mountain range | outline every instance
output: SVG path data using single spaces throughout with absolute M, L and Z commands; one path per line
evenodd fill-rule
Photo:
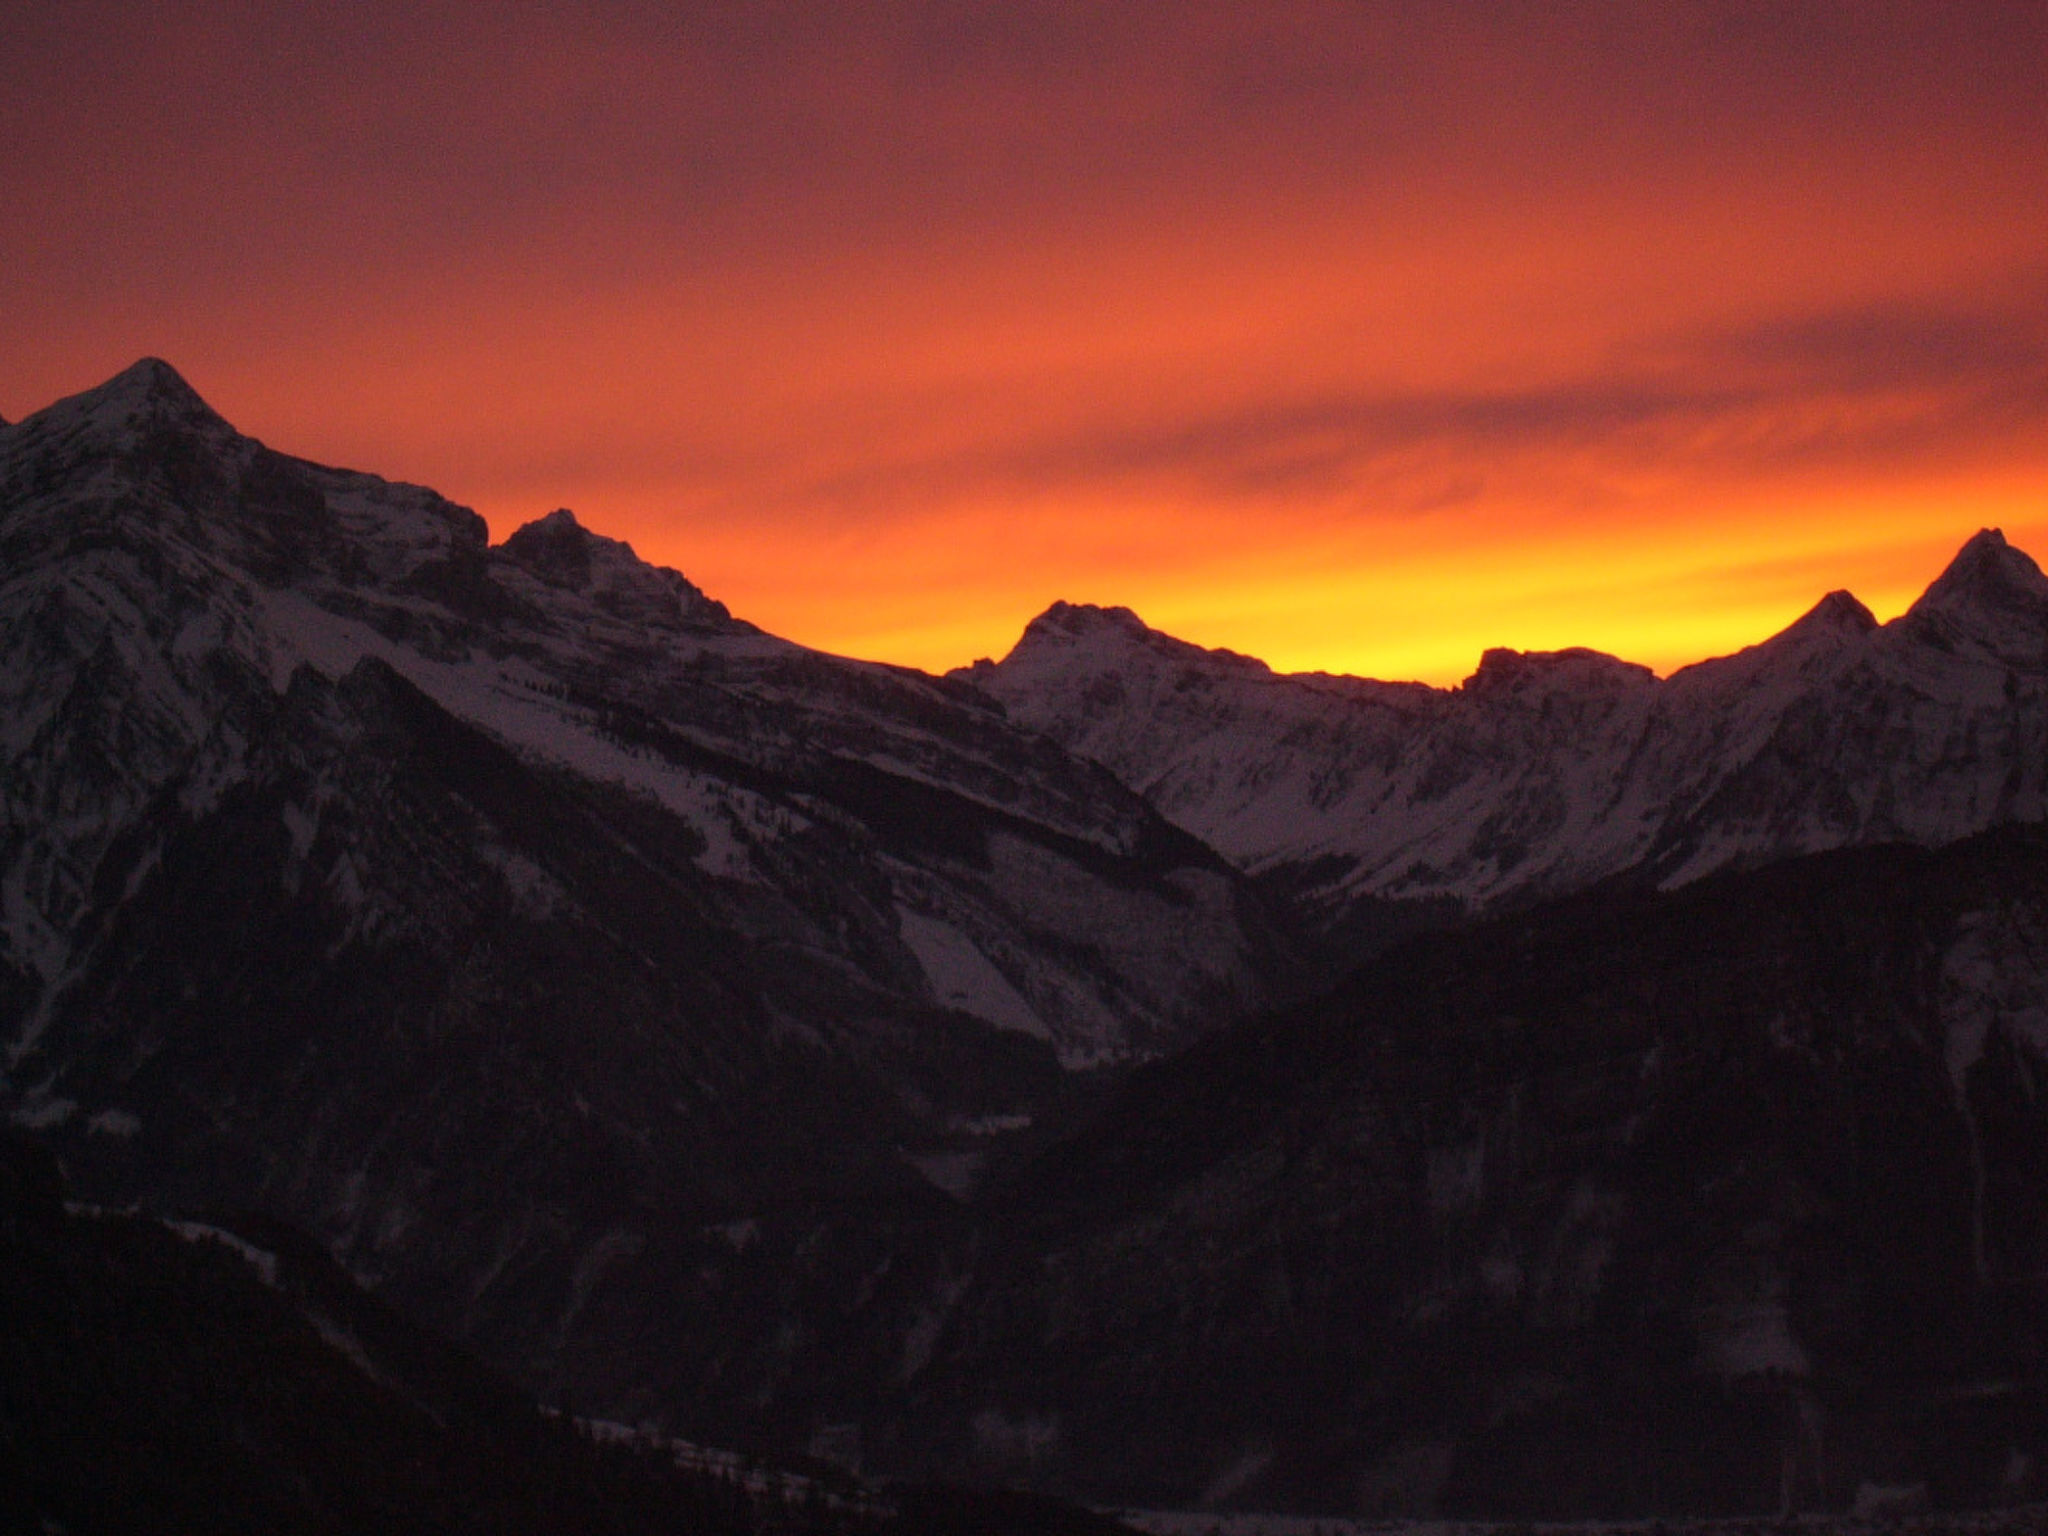
M 1234 652 L 1204 650 L 1150 629 L 1129 611 L 1057 604 L 1033 621 L 1008 657 L 954 672 L 1003 701 L 1009 714 L 1106 767 L 1244 869 L 1290 886 L 1336 917 L 1361 898 L 1454 899 L 1466 910 L 1563 894 L 1621 877 L 1671 887 L 1708 873 L 1841 846 L 1893 841 L 1941 844 L 2004 821 L 2041 819 L 2048 762 L 2048 578 L 1996 530 L 1982 531 L 1905 615 L 1883 626 L 1847 591 L 1831 592 L 1788 629 L 1744 651 L 1657 677 L 1648 669 L 1592 651 L 1486 652 L 1473 676 L 1452 690 L 1323 675 L 1283 675 Z
M 766 634 L 562 510 L 491 546 L 481 519 L 430 491 L 288 457 L 234 431 L 164 363 L 151 360 L 0 431 L 0 1024 L 7 1114 L 57 1152 L 82 1199 L 161 1211 L 242 1208 L 301 1229 L 359 1280 L 535 1390 L 706 1442 L 826 1454 L 871 1470 L 982 1477 L 1100 1499 L 1396 1513 L 1649 1513 L 1845 1505 L 1864 1482 L 1920 1481 L 1958 1505 L 2041 1491 L 2048 1147 L 2048 899 L 2039 833 L 2048 763 L 2048 577 L 1989 529 L 1889 625 L 1840 592 L 1771 640 L 1666 677 L 1595 652 L 1490 653 L 1460 688 L 1295 675 L 1156 633 L 1126 610 L 1053 605 L 1005 657 L 941 677 L 826 655 Z

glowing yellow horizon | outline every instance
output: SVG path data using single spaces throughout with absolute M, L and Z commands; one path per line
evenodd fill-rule
M 1889 617 L 1982 525 L 2048 549 L 2048 94 L 2039 88 L 2039 21 L 2009 7 L 1915 4 L 1878 22 L 1837 6 L 1825 24 L 1709 26 L 1698 6 L 1374 7 L 1275 0 L 1260 8 L 1054 7 L 965 51 L 940 47 L 890 7 L 731 8 L 718 47 L 668 14 L 549 9 L 500 24 L 404 8 L 434 69 L 309 45 L 287 96 L 258 37 L 167 15 L 146 44 L 97 50 L 103 70 L 30 72 L 0 182 L 27 216 L 0 227 L 0 413 L 13 418 L 154 353 L 171 361 L 228 419 L 282 451 L 429 485 L 485 514 L 498 537 L 562 504 L 777 633 L 820 649 L 939 670 L 1003 651 L 1052 599 L 1125 604 L 1164 631 L 1296 669 L 1455 683 L 1491 648 L 1595 647 L 1664 670 L 1759 641 L 1838 586 Z M 174 100 L 240 109 L 163 113 L 150 60 L 177 60 Z M 26 23 L 71 48 L 62 7 Z

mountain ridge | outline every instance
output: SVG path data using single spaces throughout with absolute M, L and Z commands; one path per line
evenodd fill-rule
M 51 1140 L 85 1199 L 114 1206 L 260 1208 L 310 1233 L 357 1277 L 538 1390 L 613 1412 L 736 1426 L 780 1389 L 782 1320 L 724 1300 L 743 1272 L 802 1249 L 829 1271 L 821 1296 L 849 1296 L 886 1235 L 949 1221 L 982 1179 L 1062 1120 L 1108 1066 L 1158 1052 L 1256 1009 L 1289 983 L 1290 945 L 1247 880 L 1098 767 L 1074 758 L 959 684 L 807 650 L 735 619 L 690 583 L 558 514 L 493 547 L 481 517 L 428 489 L 293 458 L 235 432 L 164 366 L 147 362 L 0 435 L 0 1112 Z
M 1451 688 L 1319 674 L 1282 674 L 1238 653 L 1209 651 L 1150 629 L 1135 614 L 1057 604 L 1031 623 L 1009 655 L 953 672 L 1070 749 L 1099 761 L 1247 870 L 1299 889 L 1339 927 L 1347 910 L 1383 900 L 1452 900 L 1470 908 L 1542 898 L 1619 877 L 1681 883 L 1714 869 L 1866 841 L 1949 842 L 2007 818 L 2038 819 L 2045 805 L 2039 747 L 2048 737 L 2048 577 L 1990 528 L 1972 537 L 1908 612 L 1883 625 L 1849 592 L 1831 592 L 1785 629 L 1741 651 L 1678 668 L 1667 677 L 1598 651 L 1486 651 L 1473 675 Z
M 176 674 L 180 647 L 197 656 L 223 644 L 280 692 L 301 665 L 337 680 L 364 657 L 378 657 L 458 715 L 572 769 L 625 783 L 704 823 L 695 779 L 661 755 L 749 765 L 778 784 L 791 776 L 773 765 L 789 752 L 862 761 L 874 772 L 973 800 L 987 814 L 1123 857 L 1148 838 L 1149 811 L 1101 772 L 1035 744 L 958 686 L 903 669 L 840 659 L 762 633 L 673 571 L 641 561 L 628 545 L 588 531 L 566 509 L 526 525 L 493 547 L 481 518 L 428 490 L 292 460 L 232 431 L 166 363 L 145 358 L 108 382 L 35 413 L 9 436 L 9 493 L 31 495 L 9 531 L 18 569 L 33 568 L 36 550 L 76 541 L 91 523 L 135 515 L 95 493 L 56 524 L 34 509 L 34 489 L 86 459 L 133 475 L 162 509 L 130 527 L 153 561 L 179 571 L 194 611 L 208 610 L 207 584 L 229 593 L 226 604 L 162 637 Z M 949 939 L 948 979 L 964 964 L 991 982 L 1007 961 L 972 960 L 977 941 Z M 131 675 L 159 674 L 156 699 L 170 701 L 189 691 L 139 650 L 122 660 Z M 719 811 L 701 828 L 716 851 L 754 835 Z M 1126 1048 L 1108 1037 L 1063 1048 L 1083 1056 Z M 146 580 L 129 557 L 111 555 L 120 582 Z M 75 630 L 83 605 L 49 593 Z M 181 703 L 163 730 L 198 729 Z M 653 735 L 627 716 L 674 717 Z M 783 706 L 804 712 L 800 734 L 775 714 Z M 17 745 L 39 710 L 17 711 Z M 746 862 L 734 851 L 722 867 L 743 876 Z M 1115 1028 L 1098 1006 L 1093 1029 Z
M 2041 1330 L 2025 1280 L 2047 1250 L 2036 1082 L 2048 1071 L 2041 835 L 2048 685 L 2040 572 L 1993 532 L 1970 542 L 1941 592 L 1887 626 L 1838 593 L 1764 643 L 1663 677 L 1595 651 L 1490 652 L 1460 688 L 1288 675 L 1150 631 L 1130 610 L 1048 609 L 1021 654 L 946 678 L 829 656 L 768 634 L 561 510 L 491 546 L 481 518 L 429 490 L 297 460 L 232 431 L 163 366 L 148 363 L 0 434 L 0 1109 L 44 1138 L 94 1204 L 255 1209 L 309 1233 L 354 1275 L 535 1390 L 701 1442 L 839 1454 L 874 1468 L 992 1476 L 1061 1491 L 1399 1514 L 1840 1505 L 1863 1477 L 1925 1476 L 1950 1503 L 2038 1491 Z M 2001 1350 L 2029 1373 L 2010 1402 L 1950 1411 Z M 1348 982 L 1305 997 L 1311 937 Z M 1960 1355 L 1917 1346 L 1954 1322 L 1979 1340 Z M 1653 1391 L 1644 1424 L 1615 1380 Z
M 1040 644 L 1115 634 L 1171 654 L 1203 657 L 1222 665 L 1241 664 L 1264 675 L 1299 683 L 1326 681 L 1376 688 L 1423 689 L 1444 694 L 1469 687 L 1485 668 L 1487 657 L 1539 659 L 1580 657 L 1654 675 L 1654 668 L 1590 646 L 1568 646 L 1553 650 L 1525 650 L 1508 645 L 1485 647 L 1473 673 L 1455 683 L 1437 684 L 1318 669 L 1287 673 L 1260 657 L 1225 646 L 1209 647 L 1154 627 L 1128 606 L 1056 599 L 1024 625 L 1019 640 L 1003 658 L 981 657 L 944 674 L 969 680 L 999 672 L 1008 660 Z M 1961 606 L 1968 609 L 2018 593 L 2022 600 L 2048 600 L 2048 578 L 2030 556 L 2007 541 L 2001 528 L 1985 527 L 1969 537 L 1910 607 L 1930 610 Z M 1785 627 L 1734 651 L 1679 664 L 1663 680 L 1698 666 L 1711 665 L 1794 636 L 1837 627 L 1859 632 L 1882 627 L 1868 607 L 1847 588 L 1828 591 Z

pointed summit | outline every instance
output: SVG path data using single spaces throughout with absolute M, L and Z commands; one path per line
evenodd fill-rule
M 171 364 L 158 357 L 144 356 L 99 387 L 101 393 L 125 391 L 151 396 L 199 401 L 199 396 Z
M 1754 649 L 1775 655 L 1787 652 L 1832 649 L 1860 640 L 1880 627 L 1877 619 L 1864 604 L 1845 588 L 1828 593 L 1791 624 Z
M 1901 620 L 1915 636 L 1946 649 L 1971 643 L 2011 663 L 2037 664 L 2048 658 L 2048 578 L 2030 556 L 2008 544 L 2000 530 L 1988 528 L 1973 536 Z
M 234 430 L 169 363 L 154 357 L 144 357 L 94 388 L 60 400 L 19 424 L 22 430 L 72 431 L 81 428 L 123 437 L 131 432 L 169 427 L 198 432 L 211 439 L 233 438 Z
M 1946 569 L 1915 604 L 1912 611 L 1949 610 L 1965 607 L 2033 608 L 2048 602 L 2048 580 L 2033 559 L 2007 542 L 2001 530 L 1986 527 L 1965 543 Z
M 1706 660 L 1675 671 L 1668 680 L 1681 696 L 1698 697 L 1700 689 L 1726 697 L 1748 694 L 1761 688 L 1764 697 L 1780 697 L 1807 687 L 1852 660 L 1881 626 L 1868 608 L 1848 590 L 1832 590 L 1788 626 L 1764 640 L 1732 654 Z
M 1788 634 L 1807 630 L 1864 634 L 1878 628 L 1878 622 L 1869 608 L 1845 588 L 1826 593 L 1811 609 L 1784 632 Z
M 1134 611 L 1124 606 L 1108 607 L 1057 600 L 1030 621 L 1000 664 L 1014 671 L 1052 665 L 1070 667 L 1078 656 L 1091 658 L 1090 664 L 1113 665 L 1113 659 L 1166 637 L 1157 635 Z
M 80 399 L 92 399 L 99 408 L 125 409 L 131 412 L 149 411 L 153 414 L 186 420 L 201 419 L 217 422 L 222 420 L 172 365 L 156 357 L 144 357 Z

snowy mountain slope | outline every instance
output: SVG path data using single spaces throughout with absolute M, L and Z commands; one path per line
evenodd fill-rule
M 1246 1498 L 1403 1512 L 1771 1507 L 1783 1475 L 1837 1503 L 1861 1480 L 1951 1479 L 1967 1500 L 2039 1490 L 2044 1205 L 2042 831 L 2017 825 L 1933 854 L 1893 845 L 1692 878 L 1827 843 L 1919 839 L 2040 816 L 2048 585 L 2026 557 L 1983 534 L 1905 619 L 1884 627 L 1842 593 L 1766 644 L 1661 680 L 1607 656 L 1491 654 L 1461 690 L 1294 677 L 1159 636 L 1122 611 L 1055 608 L 1004 663 L 948 680 L 835 659 L 774 639 L 560 512 L 489 548 L 477 518 L 430 492 L 285 458 L 235 433 L 159 363 L 0 431 L 0 1108 L 41 1132 L 89 1200 L 285 1216 L 364 1280 L 550 1398 L 688 1435 L 1123 1496 Z M 1280 967 L 1245 877 L 1179 820 L 1252 869 L 1341 902 L 1378 895 L 1525 906 L 1384 954 L 1334 997 L 1234 1028 Z M 1160 1053 L 1100 1101 L 1075 1065 Z M 1539 907 L 1543 894 L 1620 875 L 1616 887 Z
M 753 1258 L 802 1245 L 830 1268 L 820 1213 L 860 1212 L 827 1294 L 855 1295 L 874 1226 L 949 1220 L 979 1174 L 1089 1091 L 1081 1066 L 1162 1051 L 1255 1008 L 1285 963 L 1241 874 L 1121 785 L 954 683 L 806 651 L 734 619 L 691 585 L 556 513 L 492 549 L 480 519 L 429 491 L 290 459 L 234 432 L 165 365 L 148 362 L 0 433 L 0 1112 L 50 1138 L 88 1199 L 156 1208 L 253 1207 L 310 1231 L 358 1276 L 532 1385 L 626 1417 L 702 1397 L 702 1378 L 650 1385 L 691 1360 L 743 1406 L 786 1369 L 775 1292 L 703 1305 L 738 1254 L 723 1232 L 769 1222 Z
M 687 825 L 703 845 L 697 863 L 730 903 L 745 909 L 816 883 L 804 850 L 821 841 L 855 842 L 886 876 L 852 938 L 818 940 L 871 984 L 1040 1034 L 1076 1065 L 1159 1047 L 1251 1003 L 1260 987 L 1229 870 L 1105 775 L 1016 728 L 955 684 L 813 653 L 740 623 L 675 572 L 655 569 L 560 511 L 489 549 L 481 520 L 428 491 L 289 459 L 235 433 L 164 364 L 144 361 L 101 388 L 55 405 L 6 431 L 0 608 L 9 619 L 0 679 L 6 822 L 0 886 L 4 962 L 34 997 L 18 1058 L 77 966 L 75 925 L 110 848 L 163 795 L 201 815 L 247 773 L 248 712 L 286 693 L 301 667 L 336 682 L 372 659 L 529 759 L 643 794 Z M 962 989 L 957 963 L 929 975 L 915 941 L 936 925 L 980 958 L 968 968 L 988 985 Z M 1203 957 L 1194 967 L 1155 959 L 1178 939 Z M 313 802 L 295 811 L 314 837 L 322 810 Z M 1070 895 L 1044 902 L 1047 879 Z
M 1899 839 L 1938 845 L 2008 819 L 2041 818 L 2048 762 L 2048 577 L 1993 529 L 1976 535 L 1909 614 L 1881 627 L 1849 593 L 1832 593 L 1786 631 L 1753 648 L 1658 679 L 1647 669 L 1592 652 L 1487 652 L 1474 676 L 1454 690 L 1320 675 L 1278 675 L 1252 658 L 1198 648 L 1151 630 L 1127 610 L 1056 605 L 1031 623 L 1010 656 L 953 673 L 1001 701 L 1011 716 L 1110 768 L 1171 817 L 1252 871 L 1285 875 L 1334 908 L 1361 897 L 1452 897 L 1472 905 L 1557 894 L 1627 874 L 1675 885 L 1712 871 L 1830 847 Z

